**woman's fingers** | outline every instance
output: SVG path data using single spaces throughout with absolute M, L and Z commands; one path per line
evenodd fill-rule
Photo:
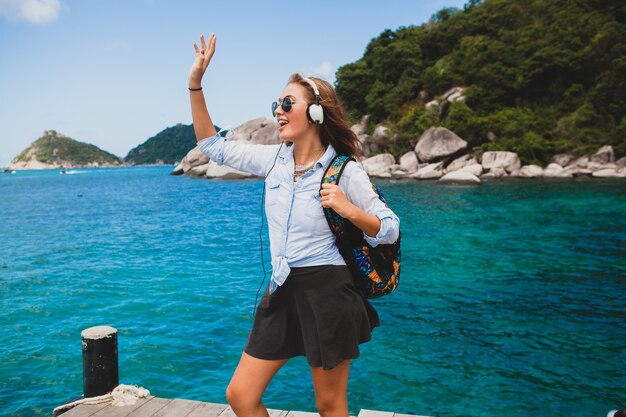
M 205 40 L 204 35 L 201 35 L 200 38 L 202 47 L 202 51 L 205 51 L 206 49 L 206 44 Z

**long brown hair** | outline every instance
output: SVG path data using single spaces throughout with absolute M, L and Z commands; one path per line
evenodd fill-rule
M 347 121 L 343 107 L 339 100 L 333 87 L 327 82 L 319 78 L 313 77 L 309 77 L 316 85 L 319 91 L 320 97 L 320 103 L 323 107 L 324 121 L 320 126 L 320 133 L 323 145 L 327 147 L 330 143 L 339 155 L 353 156 L 358 158 L 359 154 L 358 139 L 356 135 L 350 128 Z M 315 99 L 315 95 L 311 86 L 305 80 L 302 75 L 295 73 L 290 76 L 288 83 L 298 84 L 304 87 L 307 91 L 309 103 L 313 103 Z

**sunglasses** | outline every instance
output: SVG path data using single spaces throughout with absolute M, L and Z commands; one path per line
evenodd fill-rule
M 272 114 L 275 118 L 276 115 L 275 112 L 279 105 L 281 107 L 283 111 L 287 113 L 291 110 L 294 103 L 292 99 L 289 97 L 285 97 L 284 99 L 280 99 L 280 98 L 276 101 L 272 103 Z

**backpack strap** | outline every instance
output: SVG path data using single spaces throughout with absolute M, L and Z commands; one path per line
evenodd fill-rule
M 322 178 L 320 186 L 320 191 L 322 190 L 321 185 L 325 183 L 334 183 L 338 185 L 343 172 L 346 166 L 349 161 L 356 161 L 354 157 L 342 155 L 336 155 L 328 166 Z M 349 231 L 348 229 L 352 230 L 354 227 L 351 223 L 339 215 L 332 208 L 323 208 L 326 219 L 333 234 L 338 238 L 345 238 Z

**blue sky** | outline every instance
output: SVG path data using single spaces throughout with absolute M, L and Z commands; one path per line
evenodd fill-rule
M 193 43 L 203 34 L 217 33 L 216 53 L 203 81 L 205 95 L 214 123 L 225 126 L 234 126 L 260 116 L 271 117 L 270 104 L 280 93 L 289 75 L 298 71 L 333 81 L 337 67 L 360 59 L 368 42 L 384 30 L 423 23 L 442 7 L 462 7 L 466 0 L 313 1 L 301 2 L 130 0 L 0 0 L 0 166 L 4 166 L 47 129 L 54 129 L 78 140 L 89 143 L 122 157 L 131 149 L 165 128 L 180 123 L 191 123 L 187 87 L 187 74 L 194 57 Z

